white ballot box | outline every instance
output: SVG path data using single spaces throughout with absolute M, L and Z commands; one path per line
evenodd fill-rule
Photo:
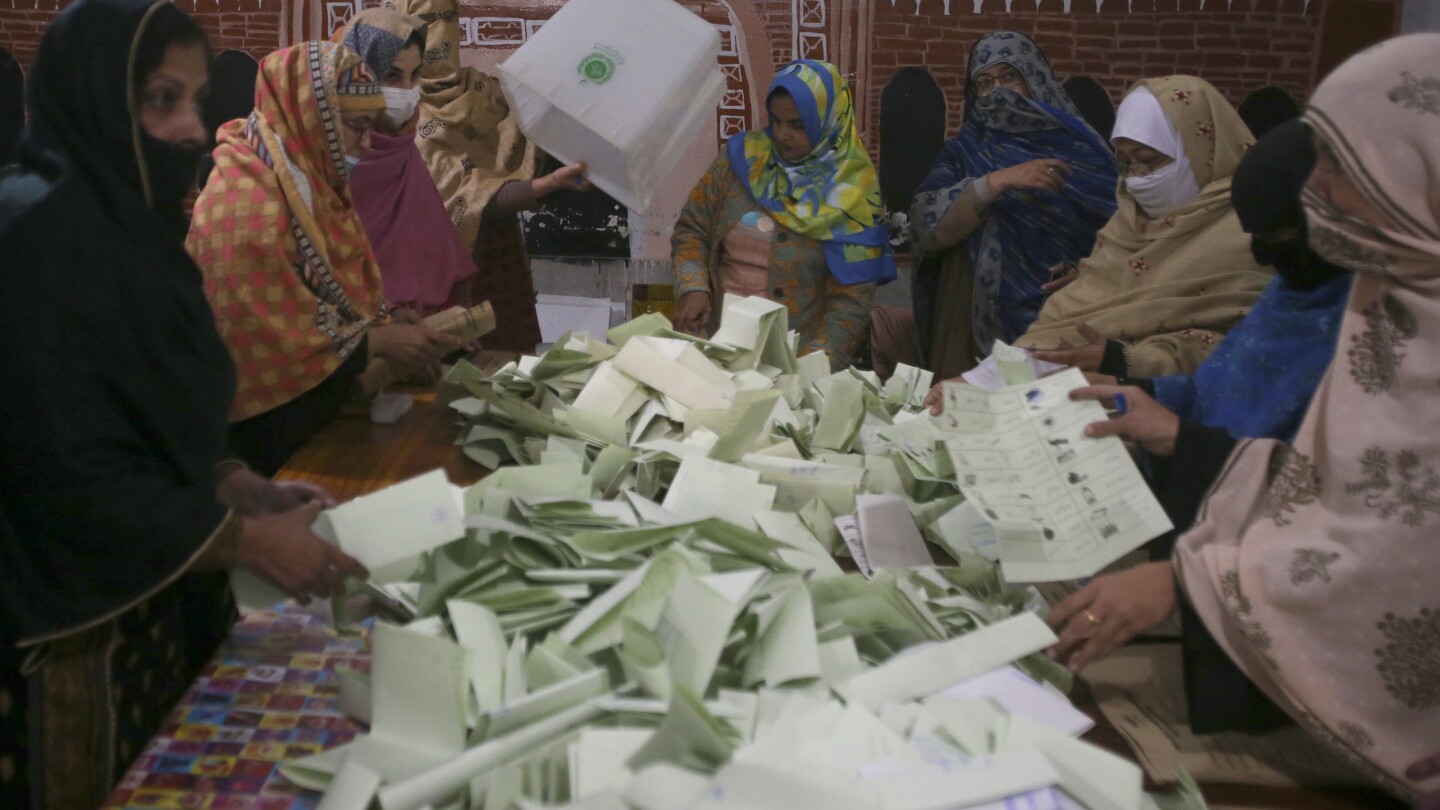
M 499 67 L 503 88 L 525 134 L 547 152 L 567 163 L 587 161 L 590 181 L 632 210 L 645 211 L 695 138 L 713 137 L 713 117 L 726 85 L 717 63 L 720 39 L 714 27 L 672 0 L 571 0 Z

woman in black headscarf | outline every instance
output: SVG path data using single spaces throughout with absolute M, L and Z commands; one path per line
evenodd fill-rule
M 1276 86 L 1268 85 L 1256 90 L 1248 95 L 1236 110 L 1257 139 L 1284 123 L 1299 118 L 1301 111 L 1299 106 L 1288 92 Z
M 232 611 L 226 599 L 224 569 L 247 567 L 301 598 L 335 592 L 346 574 L 364 575 L 364 568 L 308 530 L 324 499 L 318 491 L 272 484 L 225 458 L 226 415 L 234 390 L 234 370 L 202 291 L 200 273 L 180 244 L 186 228 L 182 202 L 207 139 L 197 104 L 206 87 L 209 52 L 202 30 L 166 0 L 79 0 L 54 19 L 42 42 L 29 85 L 30 114 L 18 171 L 0 183 L 0 299 L 17 303 L 0 323 L 0 377 L 7 385 L 0 403 L 0 689 L 0 807 L 96 808 L 226 633 Z
M 1108 142 L 1115 123 L 1116 112 L 1114 103 L 1109 94 L 1100 83 L 1091 77 L 1082 75 L 1068 77 L 1062 84 L 1062 88 L 1068 93 L 1081 116 L 1102 138 Z

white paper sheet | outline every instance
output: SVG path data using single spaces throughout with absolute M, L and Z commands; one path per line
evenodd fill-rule
M 1075 708 L 1065 696 L 1036 681 L 1013 666 L 1007 666 L 958 683 L 941 691 L 939 695 L 953 699 L 994 701 L 1011 714 L 1026 717 L 1067 735 L 1077 737 L 1093 728 L 1095 723 L 1089 716 Z
M 1058 782 L 1060 777 L 1040 752 L 1033 750 L 1018 750 L 976 760 L 965 767 L 942 767 L 921 765 L 868 779 L 863 783 L 866 790 L 878 797 L 883 810 L 948 810 L 971 807 L 1043 789 Z
M 437 469 L 407 481 L 350 501 L 328 511 L 327 515 L 339 547 L 372 570 L 426 552 L 464 536 L 462 508 L 443 470 Z
M 971 386 L 991 390 L 1032 381 L 1065 368 L 1064 365 L 1036 359 L 1026 350 L 1014 347 L 997 340 L 991 355 L 970 371 L 962 374 L 962 378 Z
M 869 565 L 873 568 L 889 567 L 897 568 L 933 566 L 933 560 L 904 499 L 897 496 L 863 494 L 856 497 L 860 538 Z
M 371 803 L 381 783 L 381 777 L 360 762 L 347 758 L 317 806 L 317 810 L 367 810 Z
M 1054 644 L 1059 639 L 1037 616 L 1028 613 L 1018 615 L 942 643 L 937 643 L 891 659 L 877 667 L 868 670 L 837 686 L 836 691 L 849 702 L 857 703 L 875 710 L 886 701 L 901 702 L 932 694 L 956 681 L 1003 666 Z
M 760 473 L 743 467 L 691 455 L 682 462 L 663 503 L 664 509 L 688 519 L 720 518 L 747 528 L 754 528 L 754 513 L 770 509 L 775 501 L 777 489 L 773 486 L 759 483 Z
M 1119 438 L 1091 439 L 1082 434 L 1087 425 L 1108 418 L 1099 403 L 1071 401 L 1069 391 L 1088 385 L 1080 371 L 1071 369 L 1036 382 L 989 391 L 950 382 L 944 386 L 946 409 L 939 421 L 959 486 L 970 502 L 996 527 L 1003 573 L 1009 582 L 1042 582 L 1091 576 L 1110 563 L 1173 527 Z
M 373 726 L 371 736 L 425 750 L 454 755 L 464 749 L 466 731 L 466 692 L 469 682 L 468 651 L 453 642 L 423 635 L 380 622 L 375 628 L 372 671 Z
M 862 540 L 858 516 L 850 515 L 836 518 L 833 521 L 860 573 L 868 580 L 874 576 L 874 568 L 868 559 L 866 550 Z
M 729 406 L 729 399 L 724 395 L 729 392 L 733 397 L 734 386 L 732 381 L 728 386 L 706 377 L 684 362 L 683 354 L 677 353 L 675 358 L 667 356 L 664 343 L 675 343 L 656 338 L 638 337 L 627 342 L 613 361 L 616 368 L 653 389 L 671 397 L 688 408 L 705 408 L 724 409 Z M 694 348 L 687 345 L 682 348 L 698 355 Z M 700 354 L 700 360 L 714 369 L 704 357 Z
M 597 298 L 541 294 L 536 297 L 536 312 L 540 327 L 542 343 L 554 343 L 568 332 L 583 332 L 592 336 L 603 336 L 610 328 L 612 307 L 609 298 Z

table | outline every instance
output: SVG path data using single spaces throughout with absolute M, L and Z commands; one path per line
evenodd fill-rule
M 314 810 L 321 795 L 294 787 L 277 772 L 281 762 L 345 744 L 363 729 L 339 713 L 336 664 L 368 671 L 369 659 L 363 638 L 336 636 L 323 622 L 293 604 L 278 612 L 255 613 L 235 625 L 233 632 L 108 799 L 105 808 L 224 810 Z
M 336 664 L 368 670 L 369 661 L 362 638 L 335 636 L 323 623 L 292 605 L 280 612 L 255 614 L 240 623 L 107 802 L 106 810 L 194 808 L 198 810 L 313 810 L 321 794 L 296 788 L 277 773 L 278 762 L 344 744 L 363 729 L 339 714 Z M 455 444 L 459 419 L 428 392 L 419 392 L 414 410 L 396 425 L 376 425 L 361 417 L 344 417 L 323 430 L 289 461 L 277 478 L 311 481 L 327 488 L 343 501 L 443 466 L 452 481 L 465 486 L 482 478 L 486 471 L 468 459 Z M 1400 810 L 1406 805 L 1377 790 L 1320 791 L 1209 784 L 1202 786 L 1213 808 L 1294 808 L 1301 810 Z M 1098 722 L 1085 739 L 1134 761 L 1125 740 L 1102 715 L 1082 682 L 1077 682 L 1075 704 Z
M 444 468 L 452 483 L 467 486 L 481 479 L 487 471 L 465 456 L 456 445 L 461 419 L 452 409 L 436 403 L 433 391 L 410 391 L 415 398 L 414 410 L 394 425 L 378 425 L 363 417 L 344 416 L 325 428 L 291 458 L 276 477 L 280 479 L 309 481 L 326 488 L 342 501 L 371 492 L 440 467 Z

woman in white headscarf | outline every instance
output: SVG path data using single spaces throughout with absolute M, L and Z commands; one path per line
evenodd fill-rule
M 1193 374 L 1220 341 L 1247 314 L 1274 275 L 1256 262 L 1231 200 L 1231 177 L 1254 140 L 1234 109 L 1208 82 L 1192 76 L 1174 76 L 1138 82 L 1121 102 L 1112 136 L 1121 181 L 1116 190 L 1118 210 L 1096 237 L 1093 252 L 1078 264 L 1078 278 L 1050 296 L 1033 325 L 1015 343 L 1040 359 L 1124 379 Z M 938 384 L 926 401 L 938 413 L 942 401 Z
M 1033 326 L 1016 342 L 1042 358 L 1121 378 L 1192 373 L 1223 337 L 1248 311 L 1273 276 L 1256 264 L 1230 200 L 1231 175 L 1254 139 L 1233 108 L 1209 83 L 1190 75 L 1140 81 L 1121 102 L 1112 136 L 1122 181 L 1117 191 L 1118 211 L 1097 236 L 1094 251 L 1079 264 L 1079 278 L 1050 297 Z

